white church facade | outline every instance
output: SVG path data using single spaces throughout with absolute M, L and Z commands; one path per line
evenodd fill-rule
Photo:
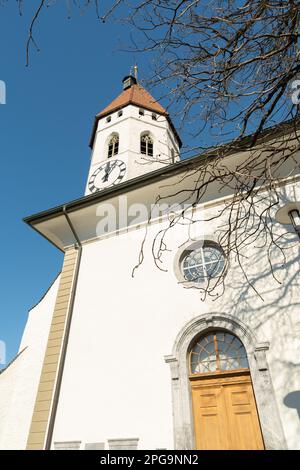
M 201 206 L 190 209 L 197 222 L 180 224 L 166 235 L 167 249 L 163 250 L 162 259 L 153 259 L 153 247 L 158 233 L 165 230 L 176 213 L 178 194 L 194 178 L 193 167 L 203 156 L 180 161 L 181 142 L 168 113 L 130 76 L 124 79 L 122 93 L 96 117 L 91 140 L 92 154 L 85 195 L 81 198 L 27 218 L 26 222 L 65 254 L 61 272 L 40 301 L 30 312 L 17 357 L 0 373 L 0 449 L 187 449 L 300 449 L 300 332 L 299 241 L 295 235 L 285 263 L 278 268 L 279 283 L 274 280 L 263 248 L 248 246 L 247 272 L 260 296 L 242 280 L 235 259 L 226 260 L 215 234 L 223 216 L 214 217 L 232 196 L 229 188 L 213 188 L 206 193 Z M 280 202 L 273 210 L 280 234 L 287 230 L 286 221 L 276 214 L 280 206 L 298 210 L 300 198 L 300 175 L 290 163 L 283 170 L 287 180 L 278 189 Z M 202 296 L 198 288 L 205 277 L 217 277 L 224 268 L 226 272 L 225 291 L 215 296 Z M 244 155 L 242 151 L 226 156 L 233 166 Z M 165 212 L 154 212 L 158 196 L 163 197 Z

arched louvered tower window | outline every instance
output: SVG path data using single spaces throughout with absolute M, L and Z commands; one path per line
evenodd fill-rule
M 153 157 L 153 151 L 154 145 L 153 140 L 149 133 L 145 133 L 141 135 L 140 148 L 142 154 Z
M 108 145 L 108 158 L 110 158 L 113 156 L 118 154 L 119 150 L 119 136 L 116 134 L 110 138 Z

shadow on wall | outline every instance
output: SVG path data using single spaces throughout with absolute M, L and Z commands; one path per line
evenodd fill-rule
M 293 233 L 287 233 L 280 241 L 280 249 L 279 244 L 269 247 L 268 255 L 272 262 L 272 269 L 266 254 L 261 249 L 253 247 L 250 257 L 247 252 L 242 253 L 245 272 L 249 282 L 245 278 L 235 260 L 231 264 L 231 278 L 225 281 L 226 285 L 225 296 L 227 305 L 230 305 L 230 311 L 255 330 L 271 321 L 268 326 L 270 337 L 278 339 L 278 331 L 282 332 L 281 341 L 277 341 L 277 346 L 287 348 L 286 341 L 282 341 L 286 334 L 295 337 L 295 327 L 300 327 L 298 316 L 300 305 L 300 280 L 299 271 L 300 249 L 299 241 Z
M 285 396 L 283 401 L 284 405 L 288 407 L 288 408 L 292 408 L 297 410 L 299 419 L 300 419 L 300 391 L 297 390 L 289 393 Z
M 299 356 L 300 338 L 300 320 L 299 316 L 300 302 L 300 246 L 299 239 L 289 227 L 279 227 L 274 229 L 276 242 L 267 247 L 260 239 L 255 242 L 248 251 L 244 251 L 243 255 L 244 269 L 249 281 L 243 276 L 235 259 L 231 262 L 225 294 L 226 305 L 229 311 L 258 333 L 259 341 L 270 341 L 270 348 L 267 355 L 273 384 L 278 402 L 285 406 L 279 409 L 289 449 L 299 449 L 300 423 L 300 360 Z M 269 262 L 270 258 L 272 262 L 272 270 Z

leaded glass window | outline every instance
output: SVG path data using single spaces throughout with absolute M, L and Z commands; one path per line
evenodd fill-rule
M 149 134 L 145 134 L 141 136 L 141 153 L 146 155 L 149 156 L 153 156 L 153 140 Z
M 118 135 L 114 135 L 110 140 L 108 146 L 108 158 L 109 158 L 117 154 L 118 154 L 119 148 L 119 139 Z
M 190 370 L 192 374 L 209 373 L 226 371 L 238 369 L 245 369 L 249 368 L 246 351 L 240 340 L 235 336 L 229 333 L 221 331 L 215 331 L 199 338 L 193 347 L 190 353 Z
M 182 269 L 184 278 L 188 281 L 199 283 L 207 279 L 208 279 L 220 276 L 224 269 L 225 265 L 225 258 L 222 249 L 217 245 L 204 243 L 204 245 L 186 252 L 182 262 Z

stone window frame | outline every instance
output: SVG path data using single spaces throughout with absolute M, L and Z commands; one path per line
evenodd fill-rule
M 109 450 L 137 450 L 138 448 L 138 444 L 139 438 L 116 438 L 112 439 L 108 439 L 108 444 Z
M 105 450 L 105 443 L 103 442 L 98 442 L 94 443 L 85 443 L 85 450 Z
M 81 445 L 81 441 L 55 441 L 54 444 L 54 450 L 80 450 Z
M 243 344 L 247 353 L 253 388 L 257 406 L 264 443 L 266 450 L 283 450 L 287 448 L 284 434 L 270 374 L 268 366 L 266 354 L 269 348 L 269 342 L 259 342 L 251 329 L 238 319 L 228 314 L 215 312 L 208 314 L 203 314 L 192 319 L 182 328 L 175 341 L 172 354 L 165 356 L 165 362 L 169 364 L 171 373 L 172 402 L 173 410 L 174 446 L 175 450 L 195 450 L 194 427 L 188 367 L 189 353 L 190 348 L 196 337 L 216 329 L 227 331 L 237 336 Z

